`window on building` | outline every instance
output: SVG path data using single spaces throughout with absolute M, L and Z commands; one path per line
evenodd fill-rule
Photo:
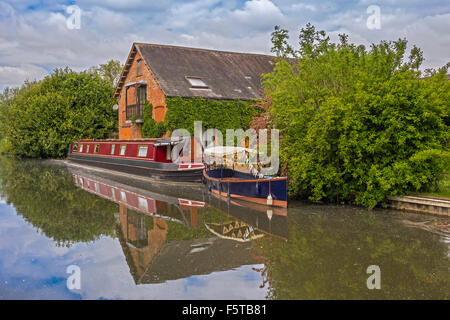
M 83 144 L 81 144 L 80 147 L 79 152 L 82 153 L 83 151 Z
M 136 76 L 138 77 L 142 76 L 142 59 L 140 59 L 137 61 L 137 65 Z
M 138 205 L 141 210 L 148 211 L 148 203 L 147 199 L 139 197 L 138 200 Z
M 120 154 L 121 156 L 125 156 L 126 150 L 126 145 L 121 145 L 120 150 Z
M 73 147 L 72 152 L 74 153 L 78 152 L 78 146 L 76 143 Z
M 138 83 L 126 88 L 126 120 L 130 120 L 134 118 L 136 119 L 141 119 L 144 110 L 144 106 L 147 100 L 147 85 L 144 83 Z M 128 90 L 133 87 L 135 92 L 134 91 L 135 97 L 134 104 L 129 104 L 128 99 Z
M 138 100 L 137 98 L 138 106 L 138 115 L 141 116 L 142 116 L 144 110 L 144 106 L 147 98 L 146 95 L 146 91 L 147 87 L 145 86 L 139 86 L 137 90 Z
M 111 154 L 112 156 L 115 152 L 115 144 L 112 144 L 111 147 Z
M 147 157 L 148 150 L 148 146 L 139 146 L 138 149 L 138 157 Z
M 210 88 L 206 84 L 201 78 L 195 77 L 186 77 L 187 81 L 188 81 L 192 88 Z
M 88 144 L 86 148 L 86 153 L 89 153 L 90 145 Z
M 98 153 L 99 151 L 99 144 L 96 144 L 94 147 L 94 153 Z
M 121 193 L 121 200 L 126 203 L 127 202 L 126 193 L 123 191 L 119 192 Z

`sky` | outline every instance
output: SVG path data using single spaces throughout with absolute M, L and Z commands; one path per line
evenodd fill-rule
M 341 1 L 311 0 L 193 0 L 189 1 L 171 0 L 89 0 L 67 1 L 33 0 L 0 0 L 0 88 L 20 86 L 24 80 L 40 80 L 56 68 L 68 66 L 78 72 L 112 59 L 118 60 L 124 63 L 133 42 L 140 42 L 175 45 L 232 51 L 270 54 L 270 35 L 276 24 L 290 31 L 290 41 L 295 47 L 300 29 L 310 22 L 318 29 L 326 31 L 336 41 L 340 32 L 348 34 L 352 43 L 367 45 L 384 40 L 395 40 L 406 37 L 410 45 L 414 44 L 423 49 L 425 60 L 422 68 L 438 68 L 450 62 L 450 0 L 346 0 Z M 371 6 L 377 6 L 379 13 L 373 11 Z M 81 11 L 70 11 L 75 5 Z

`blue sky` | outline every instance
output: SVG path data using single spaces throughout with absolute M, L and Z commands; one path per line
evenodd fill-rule
M 425 59 L 424 67 L 438 68 L 450 61 L 450 1 L 446 0 L 352 0 L 338 1 L 300 0 L 195 0 L 191 1 L 169 0 L 89 0 L 67 1 L 31 0 L 0 1 L 0 89 L 9 86 L 18 86 L 26 79 L 40 79 L 57 67 L 68 66 L 78 71 L 114 58 L 124 62 L 133 42 L 143 42 L 167 44 L 256 53 L 270 53 L 270 34 L 276 24 L 289 30 L 294 46 L 300 28 L 309 22 L 326 31 L 336 40 L 339 33 L 348 33 L 352 42 L 365 45 L 382 40 L 393 40 L 406 37 L 410 44 L 416 44 L 424 51 Z M 67 29 L 66 21 L 69 15 L 65 9 L 70 5 L 77 5 L 81 10 L 81 29 Z M 381 28 L 377 30 L 369 29 L 366 23 L 369 16 L 366 9 L 371 5 L 379 6 L 381 13 Z

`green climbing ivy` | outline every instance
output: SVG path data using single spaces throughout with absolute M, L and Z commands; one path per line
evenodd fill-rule
M 168 130 L 180 129 L 181 128 L 188 130 L 193 136 L 194 130 L 194 121 L 202 121 L 203 129 L 216 128 L 225 134 L 226 129 L 244 129 L 248 128 L 251 120 L 262 113 L 263 109 L 254 105 L 256 101 L 228 100 L 218 100 L 199 98 L 166 98 L 167 110 L 164 123 L 165 122 Z
M 167 131 L 167 127 L 165 123 L 166 122 L 157 122 L 152 118 L 152 114 L 153 106 L 148 102 L 146 102 L 142 118 L 143 122 L 141 130 L 142 137 L 145 138 L 155 138 L 163 136 Z
M 164 122 L 156 122 L 152 117 L 152 105 L 146 101 L 142 118 L 143 122 L 141 131 L 144 138 L 151 138 L 160 137 L 168 131 L 172 131 L 176 129 L 187 129 L 193 136 L 194 132 L 194 121 L 202 121 L 203 129 L 215 128 L 225 134 L 226 129 L 247 129 L 255 116 L 259 116 L 264 110 L 258 106 L 255 106 L 256 101 L 228 100 L 216 100 L 200 98 L 178 98 L 166 98 L 167 110 Z

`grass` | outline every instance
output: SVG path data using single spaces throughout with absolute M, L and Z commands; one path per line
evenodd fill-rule
M 450 199 L 450 174 L 448 173 L 446 174 L 444 174 L 444 178 L 443 179 L 440 183 L 438 189 L 438 191 L 426 193 L 422 193 L 419 195 L 426 196 L 430 196 L 448 198 Z

